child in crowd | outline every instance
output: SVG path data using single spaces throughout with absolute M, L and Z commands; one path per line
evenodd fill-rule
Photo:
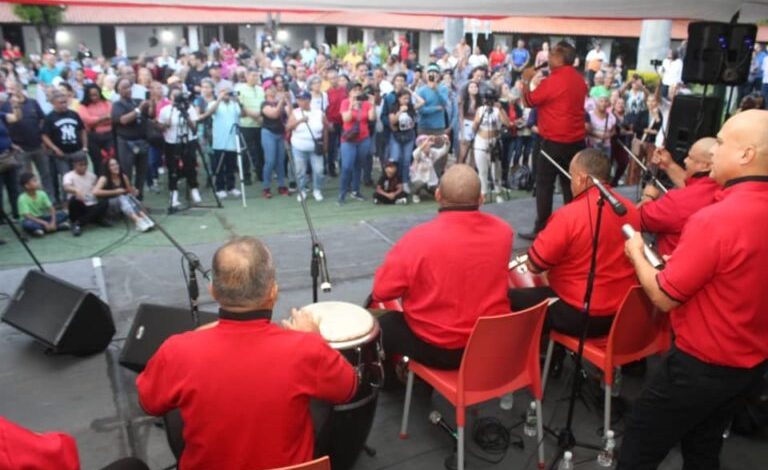
M 376 190 L 373 200 L 374 204 L 407 204 L 407 195 L 403 190 L 403 185 L 397 171 L 398 163 L 390 161 L 386 164 L 384 172 L 381 176 L 377 184 Z
M 446 156 L 450 147 L 449 143 L 449 139 L 444 136 L 433 136 L 421 135 L 416 142 L 417 145 L 413 152 L 412 164 L 410 168 L 411 190 L 411 195 L 413 203 L 421 203 L 419 192 L 426 191 L 433 196 L 438 185 L 439 181 L 436 169 L 437 163 L 442 161 Z
M 20 182 L 25 191 L 20 195 L 17 202 L 19 215 L 22 217 L 22 228 L 27 232 L 36 237 L 41 237 L 46 233 L 51 233 L 60 230 L 69 230 L 70 226 L 67 220 L 67 214 L 62 211 L 56 211 L 53 206 L 48 196 L 40 187 L 39 181 L 35 175 L 26 171 L 20 178 Z

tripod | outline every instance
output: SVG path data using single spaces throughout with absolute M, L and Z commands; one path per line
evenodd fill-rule
M 243 151 L 243 147 L 245 147 L 246 158 L 250 158 L 247 148 L 247 146 L 242 145 L 245 140 L 241 133 L 239 124 L 236 121 L 232 126 L 230 130 L 228 139 L 234 138 L 235 142 L 237 162 L 240 185 L 240 189 L 243 207 L 247 207 L 245 189 L 245 183 L 243 169 L 243 162 L 242 157 Z M 217 176 L 221 170 L 226 156 L 223 155 L 219 161 L 216 169 L 213 176 Z
M 7 214 L 0 206 L 0 217 L 11 229 L 18 241 L 21 243 L 25 250 L 33 261 L 39 271 L 44 272 L 45 271 L 41 264 L 30 248 L 27 242 L 27 238 L 22 234 L 21 234 L 11 218 Z

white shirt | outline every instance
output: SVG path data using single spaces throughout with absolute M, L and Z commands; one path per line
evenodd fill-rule
M 93 206 L 99 201 L 93 196 L 92 191 L 96 183 L 97 179 L 96 175 L 89 171 L 82 175 L 81 175 L 74 170 L 71 170 L 64 175 L 62 179 L 63 186 L 73 186 L 76 190 L 85 195 L 85 206 Z
M 468 62 L 469 66 L 473 69 L 480 66 L 488 66 L 488 59 L 485 55 L 479 54 L 474 54 L 469 57 Z
M 674 60 L 664 59 L 662 66 L 663 75 L 662 76 L 662 84 L 668 86 L 673 86 L 682 82 L 683 61 L 679 59 Z
M 299 124 L 291 133 L 291 146 L 297 150 L 304 152 L 314 152 L 315 144 L 314 139 L 322 140 L 323 132 L 323 113 L 317 109 L 310 109 L 310 111 L 305 111 L 300 108 L 293 109 L 294 118 L 298 120 L 306 116 L 309 118 L 307 122 Z
M 586 58 L 586 62 L 588 63 L 595 60 L 602 60 L 603 64 L 607 63 L 608 59 L 604 51 L 602 50 L 598 51 L 593 49 L 588 52 Z
M 167 126 L 164 132 L 164 139 L 167 144 L 178 144 L 181 136 L 185 135 L 183 130 L 179 134 L 180 126 L 180 111 L 172 104 L 166 106 L 161 110 L 157 121 Z M 188 108 L 188 118 L 190 122 L 196 121 L 199 116 L 197 110 L 193 105 Z M 193 140 L 197 138 L 197 133 L 193 130 L 187 127 L 186 131 L 186 136 L 188 140 Z
M 762 83 L 764 84 L 768 84 L 768 75 L 767 71 L 768 63 L 768 54 L 766 54 L 761 65 L 762 75 Z

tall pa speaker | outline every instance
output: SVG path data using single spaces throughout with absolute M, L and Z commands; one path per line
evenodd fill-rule
M 669 116 L 669 123 L 667 131 L 666 147 L 678 164 L 682 165 L 690 147 L 697 140 L 703 137 L 714 137 L 718 132 L 720 125 L 720 118 L 722 111 L 722 102 L 720 98 L 712 96 L 676 95 Z
M 757 33 L 757 26 L 753 24 L 735 24 L 711 22 L 691 22 L 688 28 L 688 42 L 682 76 L 682 81 L 705 84 L 720 84 L 735 85 L 747 82 L 752 53 Z
M 145 367 L 148 361 L 166 339 L 173 335 L 193 330 L 195 326 L 189 309 L 185 309 L 148 304 L 140 304 L 119 359 L 121 365 L 136 372 L 141 372 Z M 199 312 L 200 324 L 206 324 L 217 320 L 217 315 L 206 312 Z
M 2 321 L 29 335 L 46 346 L 53 352 L 59 354 L 85 355 L 103 351 L 109 344 L 115 332 L 115 328 L 110 309 L 104 302 L 95 295 L 67 282 L 42 272 L 30 270 L 13 296 L 3 313 Z

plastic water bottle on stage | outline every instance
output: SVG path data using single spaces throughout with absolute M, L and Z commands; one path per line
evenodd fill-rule
M 513 393 L 509 393 L 502 395 L 502 396 L 500 400 L 500 408 L 506 411 L 507 411 L 511 410 L 514 406 L 514 397 Z
M 535 401 L 531 401 L 530 405 L 526 413 L 525 421 L 524 426 L 524 433 L 526 436 L 533 437 L 537 435 L 537 422 L 536 405 Z
M 573 458 L 573 454 L 569 451 L 565 451 L 558 467 L 558 470 L 574 470 Z
M 605 435 L 604 442 L 603 450 L 598 454 L 597 458 L 597 462 L 599 466 L 604 467 L 612 467 L 614 463 L 614 451 L 616 443 L 615 442 L 614 431 L 608 430 Z

